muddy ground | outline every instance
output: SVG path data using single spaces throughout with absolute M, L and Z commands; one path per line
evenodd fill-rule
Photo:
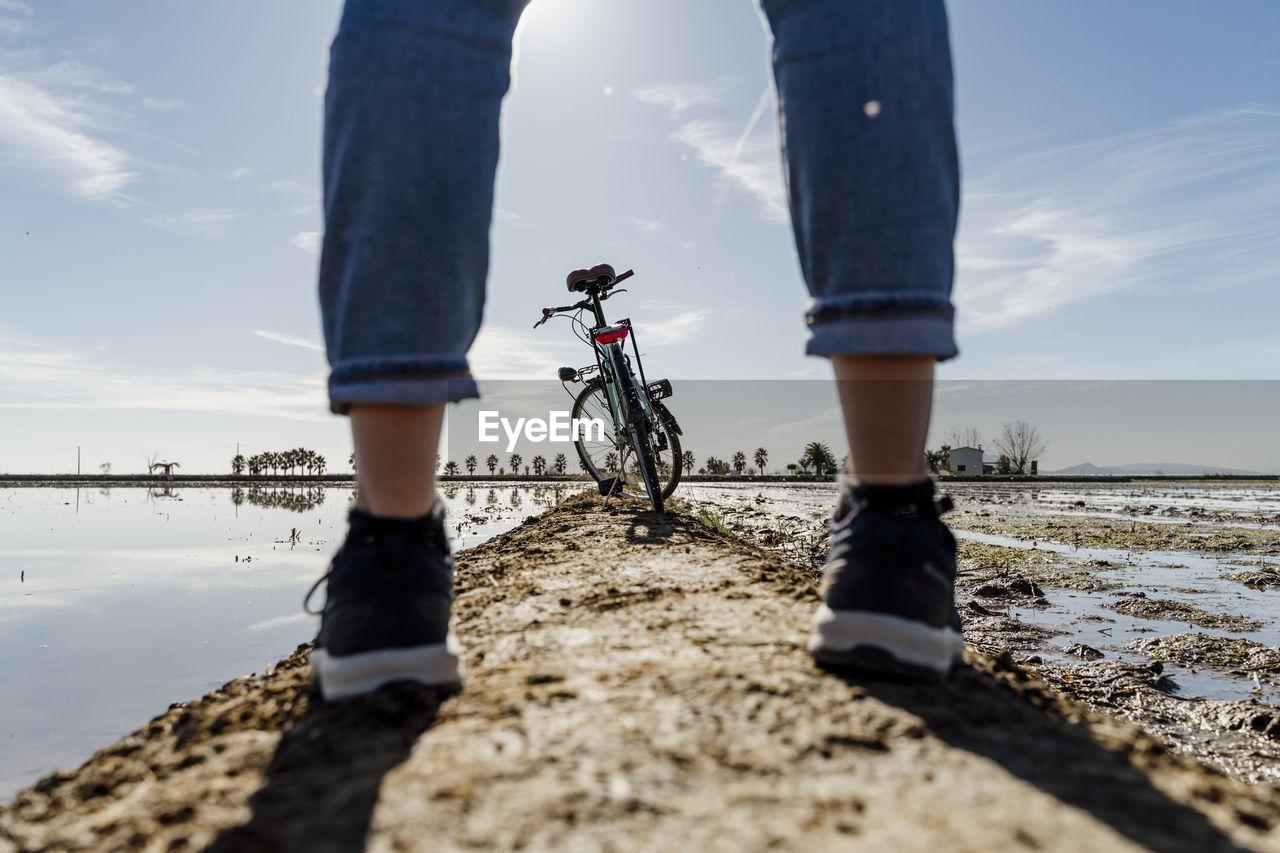
M 1133 725 L 1099 714 L 1046 687 L 1010 654 L 970 646 L 965 667 L 944 687 L 915 686 L 833 675 L 814 669 L 802 648 L 816 600 L 812 573 L 742 543 L 678 512 L 659 518 L 625 502 L 602 514 L 589 498 L 575 499 L 459 556 L 456 629 L 466 649 L 465 690 L 454 697 L 402 685 L 346 705 L 323 705 L 308 686 L 305 647 L 266 674 L 238 679 L 195 702 L 177 704 L 72 772 L 52 774 L 0 810 L 0 850 L 274 850 L 661 849 L 1082 850 L 1280 850 L 1280 787 L 1244 784 L 1185 758 Z

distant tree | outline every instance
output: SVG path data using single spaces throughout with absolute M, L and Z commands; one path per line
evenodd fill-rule
M 760 447 L 755 450 L 753 458 L 754 463 L 762 477 L 764 474 L 764 470 L 768 457 L 767 449 Z
M 464 463 L 469 475 L 474 475 L 474 472 L 477 466 L 477 457 L 473 454 L 467 457 Z
M 730 472 L 731 468 L 729 463 L 716 457 L 709 457 L 706 461 L 705 466 L 707 473 L 713 476 L 725 476 Z
M 807 444 L 800 462 L 808 468 L 812 468 L 816 474 L 820 476 L 833 473 L 837 470 L 837 463 L 828 445 L 822 442 L 814 441 Z
M 522 456 L 517 453 L 512 453 L 509 458 L 509 462 L 513 475 L 519 475 L 520 471 L 520 467 L 523 461 Z
M 999 457 L 996 468 L 997 474 L 1012 474 L 1012 466 L 1011 461 L 1007 455 L 1001 454 Z
M 741 476 L 747 465 L 747 461 L 745 453 L 741 451 L 734 452 L 732 459 L 732 467 L 735 473 Z
M 925 460 L 930 471 L 935 474 L 940 473 L 947 466 L 950 452 L 952 448 L 947 444 L 943 444 L 939 449 L 934 451 L 926 450 L 925 455 Z
M 567 459 L 565 453 L 558 453 L 555 457 L 552 466 L 554 472 L 561 475 L 565 474 L 567 466 Z
M 1004 423 L 1000 436 L 994 442 L 997 451 L 1009 458 L 1010 465 L 1019 474 L 1026 474 L 1029 462 L 1040 457 L 1047 448 L 1048 444 L 1041 436 L 1036 427 L 1023 420 L 1019 420 L 1012 423 Z
M 505 476 L 506 470 L 505 468 L 499 468 L 498 473 L 499 476 Z
M 162 469 L 165 476 L 172 476 L 173 470 L 180 467 L 180 463 L 172 462 L 157 461 L 152 463 L 151 468 L 149 473 L 154 473 L 157 468 Z
M 797 472 L 799 468 L 798 463 L 789 463 L 786 467 L 789 473 L 794 476 Z
M 450 460 L 445 465 L 443 471 L 445 476 L 456 476 L 459 472 L 459 467 L 455 461 Z
M 532 460 L 533 473 L 537 476 L 541 476 L 546 472 L 547 466 L 545 458 L 540 455 L 536 455 Z
M 105 475 L 109 475 L 111 473 L 112 463 L 108 462 L 104 462 L 99 466 L 101 474 Z
M 605 466 L 608 471 L 613 472 L 618 470 L 619 458 L 617 453 L 611 451 L 606 455 L 605 462 Z
M 948 442 L 952 448 L 967 447 L 980 448 L 982 444 L 982 437 L 980 432 L 976 427 L 970 426 L 952 428 L 947 435 Z
M 491 453 L 487 458 L 485 463 L 492 477 L 499 463 L 498 457 Z
M 682 454 L 682 462 L 683 468 L 687 471 L 692 472 L 696 465 L 696 461 L 693 452 L 686 449 Z
M 588 468 L 587 461 L 580 456 L 579 455 L 578 460 L 579 469 L 584 473 L 590 473 Z
M 244 473 L 246 466 L 246 458 L 241 454 L 236 454 L 231 461 L 231 470 L 234 475 L 240 475 Z
M 324 475 L 327 465 L 327 460 L 323 455 L 315 454 L 312 461 L 313 465 L 313 473 L 317 475 Z

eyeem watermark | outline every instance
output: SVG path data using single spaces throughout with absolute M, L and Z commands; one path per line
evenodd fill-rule
M 530 442 L 570 442 L 582 438 L 588 441 L 604 441 L 607 434 L 607 428 L 604 420 L 597 418 L 572 418 L 568 411 L 551 411 L 548 418 L 517 418 L 514 424 L 495 410 L 481 410 L 478 414 L 478 440 L 483 443 L 501 441 L 500 430 L 507 436 L 506 453 L 514 450 L 521 436 Z

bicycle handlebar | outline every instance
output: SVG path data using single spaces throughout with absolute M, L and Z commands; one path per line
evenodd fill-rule
M 592 307 L 590 299 L 578 302 L 572 305 L 555 307 L 543 307 L 542 312 L 542 318 L 532 328 L 536 329 L 556 314 L 572 310 L 584 310 Z M 600 301 L 605 301 L 618 293 L 627 292 L 626 288 L 614 291 L 610 291 L 599 297 Z M 630 270 L 618 277 L 615 281 L 620 281 L 633 274 Z

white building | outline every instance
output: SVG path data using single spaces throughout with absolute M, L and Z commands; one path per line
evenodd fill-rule
M 980 474 L 984 473 L 983 467 L 984 455 L 981 448 L 962 447 L 950 449 L 947 465 L 949 472 L 957 474 Z

